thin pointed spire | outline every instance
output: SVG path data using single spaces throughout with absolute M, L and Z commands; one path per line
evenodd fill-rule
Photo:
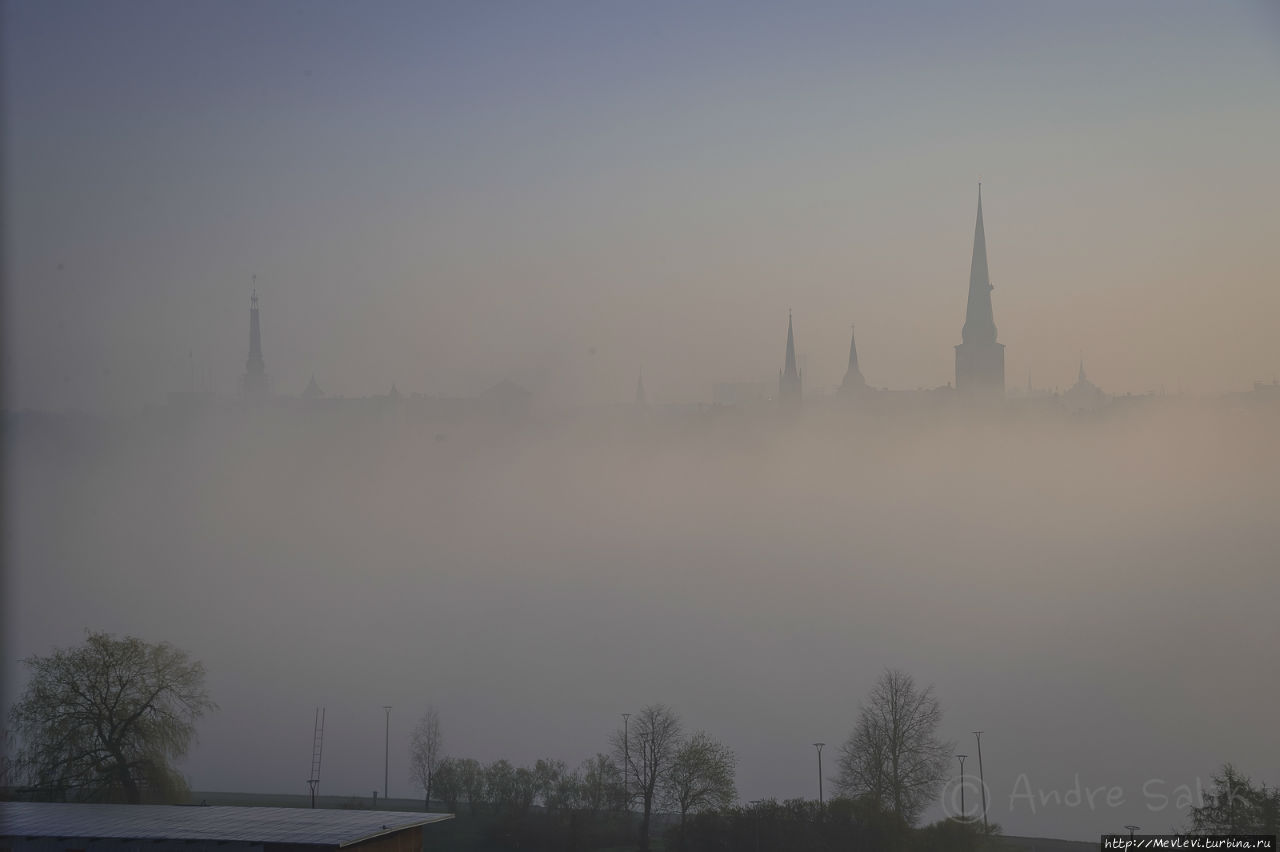
M 997 330 L 994 320 L 991 296 L 992 286 L 989 274 L 982 204 L 981 182 L 979 182 L 969 285 L 965 320 L 962 330 L 962 343 L 956 347 L 956 389 L 963 394 L 977 393 L 985 397 L 1001 397 L 1004 392 L 1004 345 L 997 342 Z
M 319 387 L 316 381 L 314 374 L 312 374 L 309 382 L 302 394 L 302 399 L 317 399 L 325 395 Z
M 867 387 L 859 368 L 856 344 L 855 329 L 851 324 L 851 336 L 848 367 L 841 386 L 841 391 L 850 392 Z
M 242 382 L 242 389 L 248 394 L 263 394 L 266 390 L 266 384 L 265 365 L 262 353 L 258 298 L 256 291 L 256 275 L 254 275 L 251 299 L 250 322 L 250 349 Z
M 990 284 L 982 207 L 981 186 L 979 182 L 977 209 L 971 265 L 971 272 L 965 323 L 962 330 L 962 341 L 967 342 L 971 341 L 980 343 L 995 342 L 998 333 L 994 323 L 990 292 L 994 288 Z
M 636 405 L 643 407 L 647 404 L 646 392 L 643 383 L 642 368 L 638 374 L 636 387 L 635 400 Z
M 789 309 L 787 336 L 783 370 L 781 371 L 779 379 L 779 402 L 785 408 L 798 408 L 802 398 L 801 376 L 798 368 L 795 350 L 792 315 Z
M 792 315 L 789 309 L 787 339 L 785 353 L 784 375 L 798 375 L 798 371 L 795 351 L 794 340 Z

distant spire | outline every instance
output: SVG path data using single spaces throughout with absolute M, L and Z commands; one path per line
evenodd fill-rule
M 788 315 L 788 327 L 784 363 L 784 367 L 779 378 L 779 397 L 780 405 L 786 408 L 794 408 L 799 407 L 802 397 L 801 375 L 797 365 L 791 311 Z
M 854 329 L 851 325 L 851 337 L 848 367 L 841 386 L 841 391 L 850 392 L 867 387 L 866 382 L 859 369 Z
M 990 284 L 982 209 L 981 186 L 979 182 L 977 209 L 966 317 L 962 332 L 962 342 L 991 343 L 996 342 L 997 332 L 994 322 L 990 293 L 993 288 Z
M 798 371 L 795 351 L 794 340 L 792 317 L 791 311 L 789 309 L 787 339 L 785 353 L 785 359 L 784 374 L 791 376 L 798 375 Z
M 635 396 L 635 403 L 639 406 L 646 406 L 646 395 L 643 383 L 642 369 L 638 375 Z
M 1079 364 L 1078 378 L 1078 382 L 1085 383 L 1087 380 L 1084 366 L 1083 357 L 1081 357 Z
M 993 315 L 991 293 L 982 206 L 981 183 L 979 183 L 977 207 L 965 322 L 962 329 L 962 343 L 956 347 L 956 390 L 971 399 L 975 394 L 987 399 L 1002 399 L 1004 392 L 1004 345 L 997 342 L 997 331 Z
M 309 382 L 302 394 L 302 399 L 316 399 L 321 397 L 325 394 L 319 387 L 315 379 L 314 373 L 312 374 Z
M 242 390 L 247 394 L 259 395 L 265 393 L 267 386 L 264 361 L 262 353 L 258 299 L 256 291 L 256 275 L 254 275 L 251 299 L 250 324 L 250 349 L 242 382 Z

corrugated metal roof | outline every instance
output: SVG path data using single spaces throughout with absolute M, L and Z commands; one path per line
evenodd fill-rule
M 259 807 L 228 807 L 0 802 L 0 837 L 37 837 L 193 840 L 347 846 L 381 835 L 452 818 L 452 814 L 416 814 L 405 812 Z

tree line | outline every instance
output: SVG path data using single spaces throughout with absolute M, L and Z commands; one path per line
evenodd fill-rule
M 641 850 L 649 849 L 655 808 L 677 814 L 682 829 L 691 815 L 729 807 L 736 799 L 736 754 L 703 730 L 685 736 L 680 715 L 664 704 L 652 704 L 626 718 L 623 726 L 610 737 L 611 753 L 599 752 L 572 770 L 562 759 L 540 759 L 532 766 L 515 766 L 503 758 L 484 765 L 473 758 L 445 757 L 438 711 L 430 706 L 416 725 L 410 739 L 411 780 L 424 792 L 428 809 L 434 793 L 447 811 L 485 817 L 493 822 L 496 835 L 511 831 L 512 825 L 527 822 L 535 805 L 543 821 L 568 830 L 572 842 L 583 825 L 625 836 L 633 819 L 632 808 L 640 809 L 636 835 Z
M 433 706 L 421 718 L 409 738 L 412 779 L 424 793 L 424 807 L 439 801 L 473 837 L 450 844 L 457 849 L 547 849 L 650 848 L 659 839 L 680 850 L 873 848 L 893 850 L 982 848 L 990 840 L 972 820 L 952 819 L 917 828 L 921 815 L 936 798 L 947 776 L 954 746 L 937 737 L 943 714 L 931 687 L 919 688 L 907 673 L 887 669 L 861 706 L 854 727 L 839 751 L 833 800 L 823 803 L 802 800 L 737 802 L 735 752 L 705 731 L 686 732 L 677 711 L 658 702 L 626 716 L 603 750 L 572 768 L 559 759 L 543 758 L 528 766 L 446 756 L 439 713 Z M 60 801 L 186 802 L 190 793 L 177 765 L 194 741 L 196 721 L 217 708 L 205 686 L 204 666 L 170 644 L 90 632 L 82 645 L 24 660 L 32 676 L 23 694 L 9 710 L 0 780 L 4 795 Z M 1189 816 L 1190 833 L 1276 833 L 1280 815 L 1280 790 L 1251 780 L 1227 763 Z

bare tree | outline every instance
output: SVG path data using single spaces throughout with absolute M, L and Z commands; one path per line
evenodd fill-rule
M 910 676 L 898 670 L 886 670 L 878 680 L 867 701 L 861 708 L 858 721 L 853 731 L 841 748 L 838 763 L 837 788 L 842 795 L 866 798 L 912 825 L 938 793 L 950 764 L 953 746 L 939 739 L 937 733 L 943 713 L 930 687 L 919 691 Z
M 664 789 L 664 803 L 680 813 L 681 843 L 683 847 L 686 818 L 689 813 L 728 807 L 736 798 L 735 774 L 736 770 L 736 756 L 733 751 L 704 732 L 699 731 L 679 746 L 673 758 Z
M 642 812 L 639 839 L 642 852 L 649 850 L 649 829 L 655 799 L 665 784 L 680 742 L 681 724 L 679 717 L 672 709 L 662 704 L 651 704 L 632 717 L 628 728 L 616 731 L 611 739 L 615 759 L 622 765 L 632 796 L 640 801 Z M 629 730 L 629 743 L 625 732 Z
M 195 720 L 216 707 L 205 690 L 205 667 L 167 643 L 151 644 L 130 636 L 118 639 L 107 633 L 90 633 L 82 646 L 24 660 L 33 675 L 26 691 L 10 713 L 11 725 L 21 741 L 17 761 L 30 782 L 48 794 L 85 800 L 140 802 L 144 800 L 179 801 L 186 795 L 186 782 L 171 763 L 185 755 L 195 735 Z
M 410 767 L 411 779 L 415 785 L 425 793 L 424 808 L 429 812 L 434 779 L 443 758 L 443 738 L 441 732 L 438 710 L 433 706 L 429 706 L 412 730 L 410 742 Z

